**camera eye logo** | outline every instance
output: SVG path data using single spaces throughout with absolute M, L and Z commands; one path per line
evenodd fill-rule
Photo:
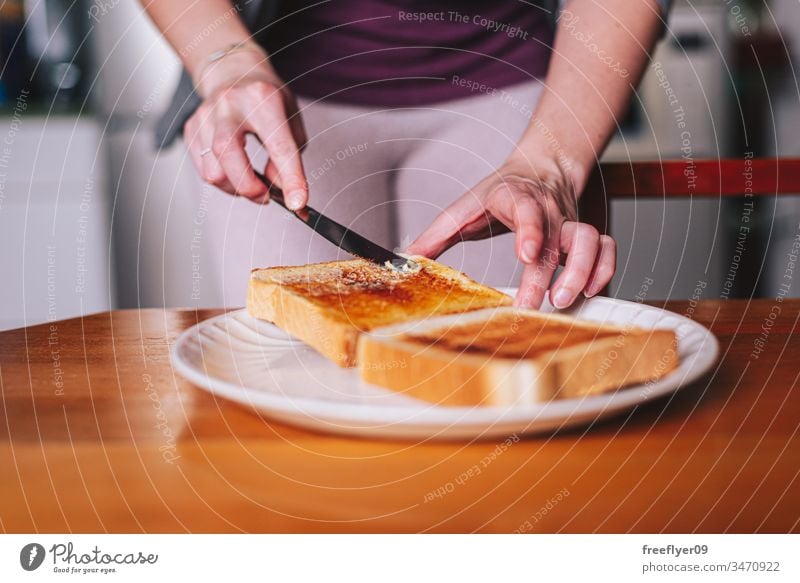
M 37 543 L 29 543 L 23 547 L 20 553 L 20 563 L 23 569 L 27 571 L 33 571 L 40 567 L 45 558 L 45 550 L 43 546 Z

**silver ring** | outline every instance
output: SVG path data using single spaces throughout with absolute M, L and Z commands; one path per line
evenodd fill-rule
M 202 150 L 199 155 L 202 157 L 212 152 L 212 148 L 207 148 L 203 150 Z

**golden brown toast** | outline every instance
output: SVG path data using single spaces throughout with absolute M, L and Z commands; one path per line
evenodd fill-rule
M 591 395 L 659 378 L 674 369 L 678 362 L 676 335 L 670 330 L 649 330 L 633 327 L 615 327 L 559 315 L 502 307 L 456 315 L 431 318 L 426 321 L 375 329 L 359 339 L 357 358 L 362 380 L 440 405 L 505 405 L 530 403 Z
M 247 295 L 247 311 L 252 316 L 272 322 L 285 331 L 308 344 L 340 366 L 354 366 L 356 345 L 359 334 L 377 327 L 425 318 L 432 315 L 449 314 L 511 304 L 512 300 L 509 296 L 475 282 L 459 272 L 429 259 L 414 257 L 420 268 L 417 272 L 404 273 L 359 259 L 301 266 L 258 269 L 252 271 Z

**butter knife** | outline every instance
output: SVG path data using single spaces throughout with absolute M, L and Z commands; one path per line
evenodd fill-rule
M 331 219 L 309 206 L 305 207 L 299 211 L 293 211 L 286 206 L 283 192 L 260 173 L 256 172 L 256 176 L 268 187 L 270 199 L 278 204 L 288 211 L 318 234 L 348 253 L 357 257 L 362 258 L 383 266 L 389 266 L 399 270 L 404 270 L 417 267 L 414 262 L 382 247 L 363 236 Z

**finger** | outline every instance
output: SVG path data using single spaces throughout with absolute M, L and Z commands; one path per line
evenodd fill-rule
M 279 177 L 277 168 L 273 161 L 268 160 L 266 166 L 264 170 L 264 175 L 267 180 L 272 184 L 277 185 Z
M 520 260 L 528 264 L 535 262 L 540 253 L 544 240 L 544 220 L 543 209 L 528 193 L 519 191 L 512 185 L 503 184 L 492 191 L 487 200 L 487 210 L 508 228 L 516 233 L 516 253 Z
M 438 257 L 448 249 L 457 243 L 461 238 L 458 234 L 460 230 L 458 222 L 455 218 L 445 211 L 438 215 L 426 230 L 419 236 L 406 248 L 405 252 L 410 255 L 418 255 L 434 259 Z
M 302 117 L 297 109 L 293 108 L 289 117 L 289 121 L 290 129 L 296 143 L 301 151 L 305 149 L 308 141 L 307 132 Z
M 285 108 L 282 102 L 282 98 L 278 92 L 274 92 L 265 98 L 265 102 L 259 103 L 253 108 L 249 123 L 267 151 L 271 161 L 276 167 L 278 176 L 276 182 L 284 192 L 287 204 L 292 210 L 297 210 L 307 205 L 308 195 L 308 189 L 299 149 L 286 116 Z
M 616 242 L 609 236 L 603 234 L 600 238 L 600 250 L 591 275 L 584 291 L 585 297 L 591 297 L 600 292 L 603 288 L 609 284 L 615 272 L 616 266 Z
M 224 120 L 217 123 L 214 132 L 212 144 L 212 152 L 224 171 L 229 182 L 234 188 L 237 193 L 248 198 L 262 197 L 266 192 L 266 186 L 257 178 L 245 149 L 246 137 L 244 127 L 240 124 L 230 120 Z
M 480 198 L 474 192 L 470 191 L 458 199 L 437 216 L 428 228 L 407 247 L 406 252 L 413 255 L 420 255 L 431 258 L 435 258 L 460 241 L 483 236 L 482 232 L 490 223 L 489 217 Z
M 194 116 L 186 122 L 184 129 L 184 140 L 192 162 L 198 173 L 202 175 L 203 164 L 202 153 L 205 147 L 199 132 L 199 124 Z
M 562 309 L 571 305 L 579 294 L 586 287 L 593 269 L 599 256 L 600 246 L 600 235 L 594 227 L 585 223 L 567 221 L 562 226 L 560 240 L 560 247 L 562 252 L 567 254 L 566 264 L 564 268 L 551 289 L 551 300 L 554 307 Z
M 198 118 L 196 129 L 196 137 L 190 150 L 190 152 L 203 180 L 230 194 L 236 194 L 235 190 L 228 180 L 225 171 L 219 163 L 214 154 L 211 147 L 213 139 L 213 127 L 208 117 Z
M 263 172 L 263 175 L 269 185 L 265 194 L 260 197 L 249 199 L 252 201 L 259 204 L 268 204 L 270 201 L 270 192 L 269 188 L 273 185 L 277 186 L 277 182 L 278 174 L 277 169 L 273 163 L 268 160 Z
M 284 93 L 282 96 L 287 119 L 295 142 L 300 150 L 304 150 L 308 140 L 307 134 L 300 110 L 296 101 L 292 96 L 288 96 Z
M 300 156 L 300 152 L 287 126 L 284 126 L 266 147 L 267 151 L 277 170 L 277 176 L 276 180 L 286 195 L 287 204 L 291 210 L 299 210 L 308 204 L 308 189 Z
M 515 303 L 518 307 L 527 308 L 539 308 L 550 285 L 561 258 L 560 249 L 560 233 L 565 220 L 558 210 L 547 204 L 541 208 L 542 226 L 540 232 L 544 241 L 541 251 L 532 262 L 528 263 L 523 271 L 520 287 Z
M 263 175 L 267 183 L 265 186 L 266 190 L 264 194 L 258 197 L 250 198 L 251 201 L 261 204 L 267 204 L 270 200 L 270 188 L 277 187 L 278 181 L 278 171 L 274 164 L 270 161 L 268 161 L 263 172 Z
M 521 308 L 527 308 L 538 309 L 542 303 L 558 264 L 558 252 L 555 246 L 555 242 L 548 242 L 543 250 L 542 254 L 533 262 L 525 266 L 522 276 L 518 293 L 514 305 Z

